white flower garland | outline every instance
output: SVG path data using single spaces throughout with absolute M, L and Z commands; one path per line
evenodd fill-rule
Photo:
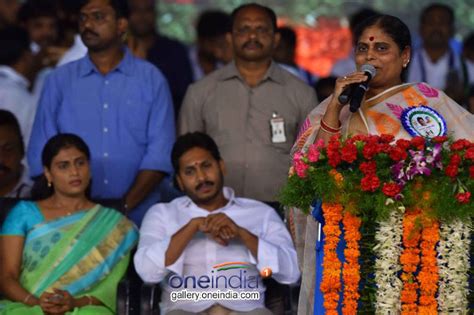
M 469 253 L 471 238 L 472 223 L 468 220 L 464 222 L 460 220 L 456 220 L 449 224 L 440 224 L 440 239 L 437 251 L 438 253 L 437 260 L 439 271 L 439 283 L 438 298 L 439 314 L 468 314 L 468 299 L 469 289 L 468 285 L 470 262 Z
M 401 310 L 401 291 L 404 283 L 399 279 L 398 274 L 402 267 L 399 261 L 402 251 L 403 219 L 404 207 L 401 207 L 396 210 L 392 211 L 388 220 L 380 222 L 375 235 L 376 244 L 374 251 L 376 256 L 375 267 L 375 281 L 377 286 L 375 308 L 376 314 L 398 314 Z

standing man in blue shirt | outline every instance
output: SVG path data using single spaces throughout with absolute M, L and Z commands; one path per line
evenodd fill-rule
M 81 0 L 79 23 L 81 37 L 90 52 L 83 58 L 58 68 L 50 74 L 46 81 L 35 119 L 28 155 L 32 177 L 41 174 L 40 152 L 48 139 L 58 133 L 74 133 L 82 137 L 89 145 L 92 155 L 92 198 L 123 198 L 123 204 L 132 219 L 139 224 L 146 210 L 159 199 L 158 187 L 164 176 L 173 170 L 169 158 L 175 135 L 173 107 L 167 82 L 157 68 L 145 61 L 133 57 L 123 43 L 122 38 L 128 27 L 127 15 L 128 11 L 126 0 Z

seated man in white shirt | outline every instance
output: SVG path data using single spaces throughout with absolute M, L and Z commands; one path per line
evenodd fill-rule
M 216 144 L 208 135 L 196 131 L 179 137 L 173 148 L 172 159 L 176 174 L 176 180 L 180 188 L 186 195 L 170 202 L 155 205 L 145 215 L 140 232 L 140 240 L 134 260 L 136 270 L 145 282 L 162 283 L 162 314 L 272 314 L 264 305 L 265 288 L 260 275 L 265 277 L 271 275 L 276 281 L 286 284 L 295 283 L 300 277 L 295 249 L 288 231 L 278 215 L 272 208 L 258 201 L 235 197 L 232 189 L 223 186 L 225 168 Z

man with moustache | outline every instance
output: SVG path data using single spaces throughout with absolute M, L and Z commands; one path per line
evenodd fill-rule
M 80 0 L 79 28 L 82 39 L 89 51 L 86 57 L 57 68 L 47 77 L 35 120 L 28 155 L 32 177 L 43 173 L 39 158 L 41 150 L 48 139 L 58 133 L 73 133 L 82 137 L 91 149 L 92 183 L 92 198 L 122 198 L 124 209 L 129 212 L 129 217 L 139 225 L 146 210 L 159 200 L 159 185 L 165 175 L 170 173 L 172 169 L 169 156 L 175 135 L 174 118 L 171 97 L 166 81 L 158 69 L 149 63 L 134 57 L 124 45 L 122 39 L 128 25 L 128 9 L 126 0 Z
M 462 62 L 460 53 L 451 47 L 450 41 L 453 37 L 455 30 L 455 17 L 452 8 L 444 4 L 434 3 L 424 8 L 420 16 L 420 33 L 422 40 L 422 46 L 415 51 L 412 55 L 408 73 L 408 82 L 425 82 L 434 87 L 443 90 L 458 103 L 462 103 L 464 76 L 462 70 Z
M 59 21 L 55 11 L 54 1 L 50 0 L 27 0 L 22 6 L 19 12 L 19 19 L 21 23 L 28 32 L 32 43 L 32 49 L 35 54 L 41 51 L 45 52 L 48 48 L 58 44 L 59 34 L 59 27 L 58 23 Z
M 251 315 L 272 314 L 264 305 L 265 288 L 259 275 L 261 271 L 272 271 L 272 276 L 276 281 L 287 284 L 296 282 L 300 276 L 296 258 L 296 253 L 290 236 L 285 226 L 274 210 L 261 202 L 249 199 L 235 197 L 233 189 L 224 186 L 225 166 L 215 142 L 206 134 L 199 132 L 185 134 L 178 138 L 173 148 L 171 158 L 175 171 L 177 184 L 186 196 L 178 198 L 169 203 L 156 204 L 146 214 L 140 232 L 140 241 L 134 258 L 135 268 L 142 279 L 146 282 L 162 284 L 162 314 L 178 315 L 199 314 L 247 314 Z M 185 290 L 190 294 L 204 294 L 214 292 L 259 292 L 259 298 L 252 300 L 239 299 L 227 300 L 221 298 L 173 301 L 172 297 Z M 228 262 L 237 262 L 246 269 L 215 270 L 214 266 Z M 197 281 L 185 281 L 189 284 L 185 287 L 181 279 L 194 276 Z
M 195 131 L 205 132 L 215 139 L 227 164 L 228 176 L 228 185 L 234 189 L 237 195 L 264 201 L 276 201 L 278 193 L 285 181 L 290 163 L 290 150 L 306 114 L 317 105 L 316 95 L 313 89 L 277 65 L 271 58 L 281 36 L 276 32 L 276 15 L 270 8 L 250 2 L 237 8 L 231 14 L 231 33 L 227 33 L 227 40 L 232 43 L 234 54 L 234 61 L 209 75 L 189 87 L 182 106 L 179 121 L 179 134 Z
M 29 180 L 28 173 L 22 163 L 22 160 L 24 156 L 24 144 L 19 124 L 15 116 L 9 111 L 0 109 L 0 197 L 21 198 L 26 198 L 30 196 L 31 185 L 31 181 Z

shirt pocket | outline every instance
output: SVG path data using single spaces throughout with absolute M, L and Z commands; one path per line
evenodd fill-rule
M 60 128 L 60 132 L 66 133 L 64 132 L 76 133 L 81 136 L 85 136 L 90 132 L 97 132 L 102 124 L 101 119 L 101 115 L 97 106 L 91 106 L 91 102 L 72 100 L 61 102 L 61 105 L 58 110 L 58 119 L 57 123 Z
M 269 127 L 269 140 L 271 144 L 271 146 L 275 148 L 278 152 L 283 152 L 281 153 L 289 154 L 290 151 L 295 141 L 298 126 L 297 122 L 293 120 L 287 119 L 284 116 L 284 124 L 286 141 L 285 142 L 277 143 L 273 143 L 271 140 L 272 136 L 271 134 L 272 132 L 271 127 Z M 268 124 L 270 126 L 270 121 Z
M 127 98 L 124 102 L 123 110 L 121 114 L 121 119 L 124 123 L 124 127 L 127 129 L 134 139 L 138 142 L 146 142 L 147 131 L 150 122 L 151 110 L 152 102 L 137 98 Z

